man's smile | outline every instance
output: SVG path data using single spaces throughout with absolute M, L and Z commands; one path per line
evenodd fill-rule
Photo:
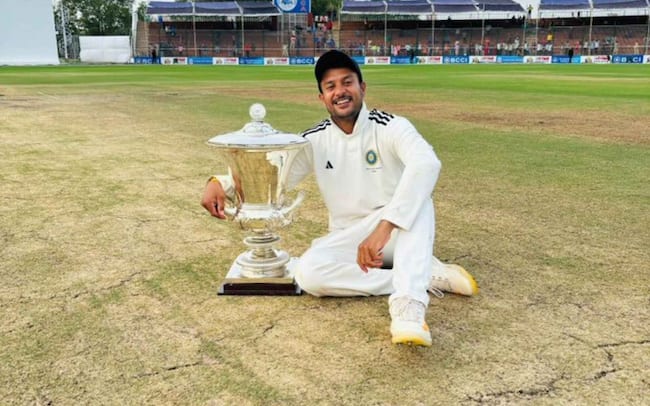
M 344 96 L 346 97 L 342 97 L 334 101 L 333 105 L 341 106 L 345 105 L 348 103 L 352 102 L 352 97 L 348 96 Z

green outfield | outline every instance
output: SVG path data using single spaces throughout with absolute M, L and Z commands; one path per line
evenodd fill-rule
M 387 298 L 216 297 L 216 290 L 234 257 L 243 250 L 242 235 L 230 224 L 211 219 L 198 204 L 208 175 L 225 170 L 205 141 L 212 136 L 239 129 L 248 121 L 248 106 L 258 101 L 266 106 L 268 123 L 287 132 L 301 132 L 325 117 L 311 67 L 187 66 L 69 66 L 0 68 L 0 403 L 5 404 L 430 405 L 477 404 L 641 404 L 649 398 L 650 308 L 650 65 L 435 65 L 363 67 L 368 106 L 408 117 L 435 149 L 444 166 L 434 193 L 437 221 L 435 252 L 439 258 L 465 266 L 482 286 L 480 296 L 433 298 L 426 316 L 434 337 L 431 349 L 391 346 Z M 282 247 L 299 256 L 314 238 L 326 232 L 327 215 L 312 178 L 299 187 L 309 193 L 295 223 L 283 233 Z

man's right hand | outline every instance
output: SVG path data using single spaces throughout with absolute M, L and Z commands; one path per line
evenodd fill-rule
M 386 220 L 381 220 L 373 232 L 358 246 L 357 257 L 357 262 L 363 272 L 367 273 L 370 268 L 381 268 L 384 259 L 383 250 L 390 239 L 391 233 L 396 227 L 394 224 Z
M 207 184 L 206 184 L 201 204 L 211 215 L 220 219 L 227 219 L 224 211 L 226 198 L 225 192 L 220 182 L 215 177 L 211 177 Z

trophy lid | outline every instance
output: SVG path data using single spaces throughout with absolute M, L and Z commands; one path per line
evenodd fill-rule
M 309 142 L 304 138 L 294 134 L 280 132 L 264 121 L 266 110 L 263 105 L 259 103 L 254 103 L 249 109 L 249 114 L 252 121 L 246 124 L 243 128 L 238 131 L 215 136 L 208 140 L 208 144 L 212 146 L 224 148 L 235 148 L 248 149 L 252 148 L 261 149 L 277 149 L 278 146 L 286 146 L 294 144 L 297 146 Z

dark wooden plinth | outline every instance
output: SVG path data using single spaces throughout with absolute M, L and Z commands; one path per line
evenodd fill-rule
M 273 296 L 294 296 L 301 295 L 302 291 L 298 285 L 294 282 L 293 278 L 262 278 L 258 279 L 244 278 L 226 278 L 218 289 L 218 295 L 250 295 Z
M 271 296 L 294 296 L 301 295 L 302 291 L 295 281 L 291 272 L 287 270 L 287 274 L 283 277 L 265 278 L 246 278 L 241 276 L 241 270 L 237 264 L 233 263 L 223 282 L 220 286 L 217 293 L 219 295 L 248 295 Z M 292 257 L 286 269 L 292 269 L 291 265 L 296 259 Z

